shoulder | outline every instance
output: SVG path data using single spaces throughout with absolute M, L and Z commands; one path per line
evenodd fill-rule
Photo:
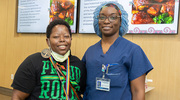
M 83 66 L 83 62 L 76 56 L 72 55 L 70 57 L 70 63 L 77 66 L 78 65 L 79 66 Z
M 132 42 L 129 40 L 122 37 L 120 37 L 120 41 L 121 45 L 123 43 L 125 45 L 127 45 L 133 47 L 138 47 L 140 45 L 136 45 L 138 44 Z
M 100 42 L 102 41 L 100 41 L 96 43 L 95 44 L 90 46 L 86 51 L 87 52 L 91 51 L 91 52 L 99 50 L 100 45 L 101 46 Z
M 131 50 L 129 51 L 133 51 L 137 49 L 141 49 L 141 48 L 138 44 L 134 43 L 129 40 L 122 37 L 121 36 L 119 43 L 119 45 L 123 48 L 128 51 Z
M 41 53 L 39 52 L 32 54 L 28 56 L 28 58 L 32 58 L 41 57 Z
M 49 58 L 44 58 L 42 57 L 40 52 L 38 52 L 33 54 L 32 54 L 27 57 L 26 59 L 35 60 L 42 60 L 47 59 Z
M 40 58 L 40 54 L 41 55 L 38 51 L 37 53 L 32 54 L 26 57 L 27 58 L 23 61 L 26 62 L 24 61 L 28 62 L 27 61 L 29 62 L 34 59 Z
M 32 54 L 27 57 L 23 62 L 23 64 L 32 64 L 34 66 L 38 64 L 41 64 L 43 60 L 48 60 L 48 58 L 44 58 L 42 57 L 40 52 L 38 52 L 33 54 Z
M 81 68 L 85 67 L 84 66 L 84 64 L 77 56 L 71 55 L 70 57 L 70 61 L 71 65 Z
M 36 65 L 39 65 L 38 61 L 39 63 L 39 60 L 37 59 L 42 58 L 40 56 L 42 55 L 39 53 L 35 53 L 30 55 L 20 64 L 20 65 L 18 69 L 19 71 L 20 69 L 20 73 L 23 69 L 24 70 L 28 72 L 36 69 Z
M 76 56 L 72 55 L 70 57 L 70 61 L 74 62 L 78 61 L 82 61 Z

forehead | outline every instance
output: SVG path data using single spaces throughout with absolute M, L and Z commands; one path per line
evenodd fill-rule
M 99 14 L 105 14 L 103 15 L 110 14 L 118 14 L 118 11 L 113 7 L 106 7 L 102 8 L 102 9 Z
M 61 32 L 65 33 L 69 33 L 70 35 L 68 28 L 64 25 L 56 25 L 52 28 L 52 32 L 58 32 L 63 33 Z

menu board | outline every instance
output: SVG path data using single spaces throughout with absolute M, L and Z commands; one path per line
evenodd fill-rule
M 121 4 L 127 12 L 128 14 L 129 25 L 127 34 L 177 34 L 178 28 L 179 8 L 179 0 L 113 0 Z M 79 29 L 79 33 L 95 33 L 93 26 L 93 13 L 95 8 L 103 2 L 108 1 L 110 0 L 81 0 L 80 5 L 80 12 Z
M 58 19 L 62 19 L 69 23 L 71 28 L 72 33 L 76 33 L 76 28 L 77 10 L 77 0 L 18 0 L 18 15 L 17 28 L 17 32 L 20 33 L 45 33 L 48 25 L 51 21 Z

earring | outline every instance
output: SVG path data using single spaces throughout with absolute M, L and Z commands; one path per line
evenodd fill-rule
M 46 48 L 41 51 L 41 56 L 44 58 L 49 58 L 51 56 L 51 52 L 50 49 Z

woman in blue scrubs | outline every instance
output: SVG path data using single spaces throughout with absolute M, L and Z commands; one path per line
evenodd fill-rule
M 83 62 L 85 62 L 87 70 L 87 84 L 83 99 L 86 100 L 145 100 L 145 77 L 150 70 L 154 69 L 143 51 L 140 46 L 137 45 L 122 37 L 126 33 L 128 29 L 128 15 L 121 5 L 116 2 L 105 2 L 96 8 L 94 14 L 94 28 L 96 33 L 101 39 L 100 41 L 93 45 L 88 48 L 83 57 Z

